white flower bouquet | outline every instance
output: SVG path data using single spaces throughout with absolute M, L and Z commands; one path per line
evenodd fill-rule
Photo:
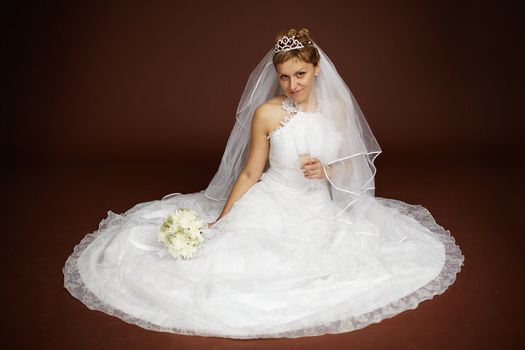
M 202 233 L 205 224 L 199 219 L 197 212 L 187 209 L 177 209 L 164 220 L 158 233 L 158 239 L 166 246 L 167 250 L 172 256 L 186 259 L 194 257 L 195 254 L 204 240 Z

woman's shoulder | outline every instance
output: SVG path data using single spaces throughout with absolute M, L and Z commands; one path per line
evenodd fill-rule
M 276 128 L 279 124 L 283 117 L 285 113 L 281 106 L 285 96 L 277 96 L 268 100 L 262 104 L 256 109 L 254 117 L 254 122 L 258 124 L 263 126 L 267 133 Z
M 256 110 L 256 114 L 263 115 L 265 115 L 269 117 L 273 116 L 278 117 L 283 113 L 282 107 L 282 103 L 286 96 L 282 95 L 283 96 L 276 96 L 268 100 L 259 106 Z
M 265 104 L 272 105 L 281 106 L 282 103 L 286 97 L 286 95 L 278 95 L 280 96 L 276 96 L 266 101 L 263 105 Z

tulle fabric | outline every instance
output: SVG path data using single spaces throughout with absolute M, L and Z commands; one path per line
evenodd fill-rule
M 120 215 L 110 212 L 97 231 L 86 236 L 77 246 L 64 267 L 64 284 L 71 294 L 92 309 L 101 311 L 143 328 L 180 334 L 248 339 L 255 338 L 292 338 L 353 331 L 415 307 L 420 303 L 444 292 L 454 281 L 465 259 L 450 233 L 438 224 L 424 207 L 386 198 L 372 198 L 367 214 L 357 225 L 360 229 L 401 230 L 410 236 L 401 244 L 364 233 L 349 235 L 347 231 L 322 239 L 313 234 L 319 226 L 313 226 L 307 237 L 265 237 L 271 234 L 271 225 L 256 233 L 256 222 L 244 227 L 238 218 L 260 209 L 255 199 L 239 203 L 231 222 L 241 225 L 235 230 L 224 222 L 214 236 L 207 236 L 208 242 L 216 241 L 199 252 L 199 258 L 191 261 L 178 261 L 166 256 L 160 258 L 154 248 L 160 248 L 153 238 L 158 221 L 173 205 L 203 209 L 202 215 L 211 217 L 221 209 L 216 201 L 211 201 L 201 192 L 173 197 L 168 205 L 155 201 L 140 204 Z M 272 187 L 252 189 L 252 197 L 258 197 Z M 267 215 L 261 214 L 259 223 L 267 223 Z M 89 249 L 99 250 L 99 254 L 89 255 Z M 288 215 L 279 221 L 291 224 Z M 114 271 L 101 279 L 107 269 Z M 111 255 L 114 261 L 103 261 Z M 304 244 L 297 245 L 299 238 Z
M 331 185 L 331 193 L 333 204 L 339 209 L 334 215 L 343 217 L 362 196 L 375 194 L 375 180 L 376 168 L 374 164 L 375 159 L 382 151 L 350 89 L 337 71 L 331 60 L 319 46 L 315 44 L 320 56 L 319 64 L 320 70 L 309 99 L 309 103 L 314 100 L 322 101 L 323 114 L 319 117 L 335 126 L 332 131 L 332 137 L 341 140 L 337 150 L 323 160 L 326 176 Z M 227 143 L 219 168 L 206 189 L 205 193 L 208 198 L 216 200 L 226 200 L 234 183 L 245 164 L 249 148 L 251 123 L 255 110 L 262 104 L 273 97 L 282 94 L 278 79 L 278 75 L 272 61 L 274 53 L 272 48 L 263 57 L 253 70 L 250 75 L 237 109 L 236 121 Z M 270 166 L 266 163 L 265 170 Z M 317 98 L 311 98 L 314 93 Z M 331 167 L 328 172 L 325 167 Z
M 164 199 L 140 204 L 120 216 L 110 212 L 97 231 L 85 237 L 68 259 L 64 268 L 64 284 L 71 294 L 92 309 L 97 309 L 148 329 L 186 334 L 235 338 L 264 338 L 297 337 L 351 331 L 415 307 L 422 301 L 444 292 L 453 282 L 463 263 L 463 257 L 451 234 L 438 225 L 426 209 L 394 200 L 365 195 L 344 215 L 334 215 L 340 209 L 333 203 L 330 182 L 326 180 L 307 180 L 301 173 L 293 140 L 299 134 L 307 133 L 312 143 L 312 154 L 324 162 L 338 152 L 341 140 L 332 137 L 334 124 L 318 111 L 312 113 L 298 113 L 270 136 L 270 165 L 262 176 L 211 229 L 204 232 L 205 241 L 196 258 L 185 261 L 162 254 L 163 247 L 157 240 L 157 230 L 168 213 L 176 208 L 189 208 L 197 211 L 204 221 L 214 221 L 225 203 L 208 198 L 205 191 L 189 194 L 179 194 Z

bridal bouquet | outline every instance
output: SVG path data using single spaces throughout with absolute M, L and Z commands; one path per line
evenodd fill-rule
M 199 219 L 197 212 L 187 209 L 177 209 L 164 220 L 158 233 L 158 238 L 166 247 L 168 252 L 175 257 L 181 257 L 187 259 L 193 257 L 204 240 L 202 233 L 205 224 Z

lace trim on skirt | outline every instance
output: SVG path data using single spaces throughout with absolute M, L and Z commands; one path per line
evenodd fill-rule
M 210 336 L 240 339 L 267 338 L 292 338 L 342 333 L 359 329 L 394 316 L 404 311 L 415 308 L 423 301 L 432 299 L 434 296 L 442 294 L 449 286 L 453 284 L 464 263 L 464 257 L 450 232 L 437 224 L 428 210 L 421 205 L 411 205 L 398 200 L 376 197 L 379 202 L 386 207 L 397 208 L 401 213 L 412 217 L 430 230 L 434 236 L 444 244 L 446 257 L 444 266 L 438 276 L 429 283 L 400 299 L 385 306 L 356 317 L 341 318 L 331 322 L 280 333 L 265 333 L 245 335 L 231 334 L 214 334 L 202 332 L 193 329 L 167 328 L 136 318 L 100 301 L 84 284 L 77 267 L 77 262 L 82 253 L 101 232 L 107 234 L 118 229 L 121 224 L 129 219 L 125 217 L 148 203 L 139 204 L 123 215 L 108 212 L 108 217 L 101 222 L 98 230 L 91 234 L 86 235 L 79 244 L 75 246 L 73 254 L 68 258 L 63 269 L 64 277 L 64 287 L 76 298 L 93 310 L 98 310 L 121 319 L 126 322 L 137 325 L 146 329 L 188 335 Z

